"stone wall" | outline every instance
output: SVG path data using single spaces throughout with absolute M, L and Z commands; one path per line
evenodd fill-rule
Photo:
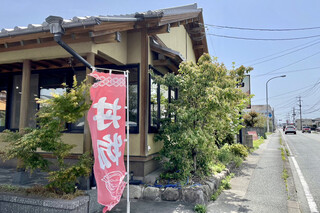
M 209 178 L 202 184 L 196 184 L 192 186 L 188 186 L 179 188 L 174 188 L 170 187 L 164 188 L 159 188 L 151 186 L 135 185 L 130 185 L 129 191 L 129 195 L 130 199 L 141 199 L 155 201 L 183 201 L 188 203 L 197 204 L 201 204 L 205 205 L 210 201 L 211 197 L 220 185 L 222 180 L 230 173 L 228 169 L 216 175 L 214 175 Z M 127 198 L 127 189 L 125 189 L 123 194 L 123 198 Z
M 53 199 L 47 198 L 34 198 L 23 196 L 8 194 L 8 193 L 0 194 L 0 207 L 1 213 L 17 213 L 15 212 L 24 213 L 36 212 L 57 213 L 81 213 L 89 211 L 89 196 L 84 196 L 78 197 L 72 200 Z

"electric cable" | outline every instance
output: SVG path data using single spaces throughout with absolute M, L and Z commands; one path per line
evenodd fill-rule
M 316 35 L 300 37 L 284 38 L 259 38 L 241 37 L 225 35 L 209 33 L 206 35 L 209 35 L 219 37 L 233 39 L 247 40 L 262 41 L 286 41 L 295 40 L 308 39 L 313 38 L 320 37 L 320 35 Z
M 275 53 L 265 56 L 255 59 L 247 61 L 248 62 L 240 63 L 241 64 L 253 63 L 253 62 L 261 60 L 267 58 L 271 57 L 275 55 L 281 54 L 281 53 L 285 52 L 301 47 L 309 44 L 312 43 L 319 41 L 320 39 L 315 39 L 317 40 L 310 41 L 303 44 L 299 45 L 283 50 L 279 52 Z
M 250 75 L 254 77 L 259 77 L 267 75 L 271 73 L 275 73 L 274 72 L 290 66 L 298 63 L 314 56 L 320 54 L 320 51 L 319 51 L 315 53 L 306 57 L 301 59 L 294 62 L 281 67 L 273 70 L 269 72 L 263 74 L 257 75 Z
M 313 27 L 295 28 L 289 28 L 277 29 L 259 28 L 254 28 L 242 27 L 226 26 L 220 25 L 208 24 L 204 24 L 207 26 L 218 28 L 230 29 L 237 30 L 242 30 L 259 31 L 300 31 L 311 30 L 320 29 L 320 27 Z

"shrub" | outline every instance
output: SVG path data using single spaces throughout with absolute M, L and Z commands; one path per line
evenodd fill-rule
M 200 204 L 196 204 L 194 208 L 194 211 L 198 213 L 206 213 L 207 211 L 207 210 L 206 206 Z
M 248 150 L 244 145 L 240 144 L 234 144 L 230 145 L 230 149 L 232 153 L 233 152 L 236 156 L 239 156 L 243 158 L 247 157 L 249 153 L 248 154 Z
M 82 156 L 77 164 L 72 166 L 69 165 L 64 162 L 65 157 L 69 155 L 73 145 L 65 144 L 61 139 L 62 133 L 65 129 L 66 123 L 73 123 L 82 117 L 89 108 L 89 104 L 86 104 L 85 99 L 86 94 L 89 88 L 84 81 L 78 86 L 75 77 L 73 87 L 61 95 L 54 94 L 52 99 L 37 100 L 40 105 L 40 109 L 37 114 L 37 118 L 36 118 L 38 127 L 34 129 L 25 129 L 20 132 L 12 132 L 6 131 L 2 140 L 10 142 L 10 144 L 4 154 L 5 159 L 19 158 L 22 162 L 22 169 L 30 170 L 31 172 L 36 169 L 39 169 L 43 171 L 49 171 L 49 161 L 36 151 L 39 149 L 52 154 L 57 161 L 58 170 L 49 172 L 49 183 L 47 187 L 56 192 L 61 194 L 66 193 L 73 193 L 75 190 L 75 185 L 77 181 L 77 177 L 83 176 L 87 176 L 90 174 L 92 165 L 92 160 L 88 153 Z
M 179 94 L 178 100 L 174 100 L 170 103 L 165 103 L 166 114 L 166 118 L 161 120 L 159 134 L 155 135 L 155 140 L 163 143 L 163 147 L 160 153 L 160 157 L 166 172 L 165 176 L 180 179 L 185 179 L 193 175 L 205 175 L 212 171 L 209 165 L 216 161 L 215 156 L 217 147 L 221 147 L 224 143 L 232 143 L 233 139 L 231 136 L 236 133 L 242 128 L 240 116 L 239 112 L 243 110 L 247 105 L 248 101 L 248 96 L 236 87 L 243 79 L 245 74 L 251 71 L 251 68 L 247 68 L 243 66 L 229 70 L 207 54 L 205 54 L 199 58 L 198 63 L 186 62 L 181 64 L 177 75 L 170 73 L 161 77 L 151 73 L 154 83 L 164 85 L 173 90 L 178 88 Z

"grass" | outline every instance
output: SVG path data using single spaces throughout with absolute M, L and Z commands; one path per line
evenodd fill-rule
M 222 180 L 220 185 L 218 189 L 216 191 L 211 197 L 211 200 L 214 201 L 217 199 L 223 190 L 231 189 L 231 185 L 230 182 L 231 178 L 235 175 L 232 173 L 231 174 L 227 176 L 224 180 Z
M 11 193 L 13 193 L 27 196 L 38 197 L 54 198 L 59 199 L 65 199 L 70 200 L 76 198 L 76 197 L 84 195 L 84 192 L 80 190 L 76 190 L 73 194 L 64 194 L 60 195 L 52 192 L 45 187 L 41 185 L 36 185 L 29 188 L 22 187 L 6 184 L 2 184 L 4 185 L 0 185 L 0 192 Z
M 266 132 L 265 135 L 267 136 L 272 134 L 272 132 Z
M 194 211 L 198 213 L 206 213 L 207 211 L 206 206 L 201 204 L 196 204 L 194 208 Z
M 260 139 L 256 140 L 253 141 L 253 144 L 254 150 L 258 149 L 261 144 L 264 143 L 264 140 L 261 136 Z

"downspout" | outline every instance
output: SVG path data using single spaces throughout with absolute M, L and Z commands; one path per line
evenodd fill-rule
M 74 57 L 84 64 L 87 67 L 92 70 L 94 70 L 94 66 L 93 66 L 82 57 L 63 41 L 62 40 L 62 36 L 64 35 L 65 31 L 63 27 L 62 26 L 63 19 L 62 17 L 54 16 L 50 16 L 46 18 L 46 22 L 48 23 L 50 28 L 50 32 L 54 35 L 54 39 L 57 43 Z

